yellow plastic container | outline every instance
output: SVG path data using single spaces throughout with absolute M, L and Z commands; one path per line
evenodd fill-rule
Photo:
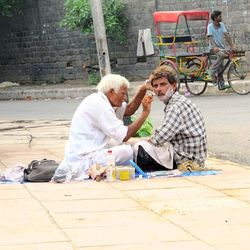
M 130 179 L 130 175 L 129 170 L 124 169 L 120 170 L 120 172 L 119 177 L 121 181 L 125 181 Z
M 127 166 L 116 166 L 116 171 L 115 169 L 116 175 L 116 179 L 119 180 L 124 181 L 132 179 L 136 178 L 135 177 L 135 169 L 133 167 Z

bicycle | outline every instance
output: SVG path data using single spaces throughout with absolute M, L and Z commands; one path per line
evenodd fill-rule
M 210 77 L 209 70 L 211 63 L 213 55 L 209 51 L 204 53 L 193 55 L 180 55 L 175 57 L 175 60 L 169 58 L 160 63 L 171 66 L 176 74 L 178 82 L 178 91 L 180 88 L 180 83 L 184 82 L 187 89 L 191 94 L 196 95 L 200 95 L 205 92 L 208 84 L 213 82 Z M 238 94 L 245 95 L 250 93 L 250 70 L 249 63 L 242 58 L 245 56 L 245 51 L 234 51 L 226 50 L 228 57 L 224 58 L 227 60 L 217 77 L 218 79 L 216 83 L 212 83 L 216 86 L 217 85 L 219 90 L 223 90 L 220 87 L 220 81 L 227 77 L 228 87 Z

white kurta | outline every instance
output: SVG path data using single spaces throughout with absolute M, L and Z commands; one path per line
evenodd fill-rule
M 111 137 L 121 145 L 127 133 L 128 128 L 123 124 L 122 120 L 118 119 L 114 110 L 107 98 L 103 93 L 99 92 L 90 95 L 84 99 L 78 107 L 74 114 L 70 128 L 69 139 L 65 149 L 65 157 L 59 166 L 52 180 L 59 181 L 80 180 L 88 178 L 87 171 L 91 165 L 97 162 L 105 166 L 105 150 Z M 119 117 L 124 114 L 126 106 L 125 102 L 122 107 L 116 109 L 117 115 L 119 112 Z M 127 147 L 125 145 L 120 147 Z

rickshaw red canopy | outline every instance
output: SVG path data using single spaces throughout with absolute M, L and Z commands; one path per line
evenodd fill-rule
M 158 24 L 166 22 L 167 23 L 177 23 L 178 25 L 179 19 L 182 15 L 186 20 L 186 21 L 193 20 L 206 20 L 206 25 L 208 24 L 209 18 L 209 11 L 191 10 L 189 11 L 161 11 L 155 12 L 153 13 L 153 17 L 157 32 L 157 35 L 160 35 L 160 32 Z
M 209 12 L 207 11 L 201 11 L 195 10 L 193 11 L 164 11 L 154 12 L 153 16 L 155 24 L 159 22 L 178 22 L 179 17 L 182 15 L 188 20 L 208 20 L 209 18 Z
M 173 54 L 182 54 L 186 52 L 195 54 L 199 50 L 204 49 L 204 45 L 206 41 L 207 26 L 209 21 L 209 11 L 203 10 L 189 10 L 187 11 L 158 11 L 153 13 L 153 19 L 155 24 L 156 32 L 156 37 L 152 39 L 154 39 L 154 44 L 159 51 L 161 57 L 166 57 L 166 49 L 168 46 L 172 47 Z M 175 27 L 172 25 L 174 23 Z M 176 50 L 178 47 L 178 51 Z

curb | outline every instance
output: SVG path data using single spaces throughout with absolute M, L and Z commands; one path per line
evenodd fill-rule
M 95 86 L 91 87 L 87 86 L 79 87 L 70 87 L 66 86 L 62 86 L 58 87 L 54 86 L 53 87 L 49 86 L 35 86 L 13 87 L 2 89 L 0 89 L 0 100 L 4 101 L 11 100 L 21 100 L 44 99 L 53 99 L 76 98 L 83 98 L 96 91 Z M 206 92 L 201 95 L 219 95 L 228 94 L 228 91 L 220 91 L 214 86 L 207 86 Z M 129 91 L 129 95 L 132 96 L 134 95 L 136 91 L 138 86 L 141 82 L 134 82 L 134 87 L 132 83 Z M 186 96 L 192 96 L 192 94 L 187 93 L 184 83 L 181 87 L 180 92 Z
M 11 89 L 0 92 L 0 100 L 18 100 L 37 99 L 56 99 L 71 98 L 75 98 L 84 97 L 96 91 L 95 88 L 60 88 L 56 89 L 54 88 L 52 89 L 28 89 L 24 90 L 20 89 L 16 90 L 11 90 Z
M 31 86 L 33 85 L 27 86 L 17 86 L 5 88 L 0 88 L 0 101 L 14 100 L 18 100 L 49 99 L 54 99 L 77 98 L 84 98 L 90 94 L 96 92 L 96 86 L 89 86 L 77 84 L 70 85 L 66 84 L 62 85 L 51 85 Z M 136 91 L 138 86 L 144 82 L 131 82 L 129 90 L 129 95 L 134 95 Z

